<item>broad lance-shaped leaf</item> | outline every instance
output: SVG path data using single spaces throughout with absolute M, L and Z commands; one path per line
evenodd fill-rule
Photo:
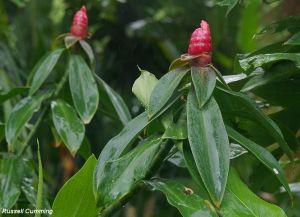
M 101 101 L 111 112 L 115 112 L 124 126 L 132 119 L 129 110 L 121 96 L 117 93 L 106 83 L 99 77 L 95 74 L 95 78 L 99 88 L 100 98 L 101 96 Z
M 289 158 L 293 161 L 292 153 L 289 147 L 284 138 L 280 129 L 273 120 L 256 107 L 249 97 L 242 93 L 236 92 L 230 90 L 224 89 L 218 87 L 218 89 L 229 95 L 233 97 L 241 103 L 241 106 L 245 106 L 245 108 L 249 111 L 248 115 L 247 112 L 243 112 L 243 115 L 245 115 L 259 123 L 266 129 L 269 133 L 279 144 L 282 150 L 287 154 Z
M 64 50 L 65 49 L 57 49 L 45 55 L 37 64 L 34 68 L 32 74 L 33 72 L 33 78 L 30 89 L 29 94 L 32 95 L 40 88 L 43 83 L 47 78 L 55 66 L 60 57 Z
M 230 151 L 228 138 L 221 114 L 218 105 L 213 97 L 206 104 L 200 110 L 194 88 L 191 88 L 187 101 L 187 115 L 188 137 L 190 145 L 199 173 L 201 176 L 206 188 L 209 193 L 212 200 L 218 208 L 221 203 L 225 188 L 229 169 Z
M 93 217 L 97 216 L 98 212 L 96 207 L 96 203 L 93 192 L 93 174 L 95 167 L 96 163 L 96 159 L 93 154 L 85 163 L 83 167 L 72 177 L 68 180 L 60 190 L 57 195 L 53 203 L 52 210 L 53 208 L 53 213 L 52 217 L 63 217 L 61 216 L 68 217 Z
M 162 141 L 160 137 L 151 137 L 141 142 L 135 149 L 134 149 L 125 155 L 120 158 L 116 160 L 107 161 L 105 165 L 103 176 L 101 176 L 99 180 L 100 192 L 98 204 L 99 206 L 104 207 L 112 203 L 128 194 L 135 185 L 147 175 L 150 169 L 153 165 L 154 161 L 160 147 Z
M 211 67 L 192 67 L 191 70 L 192 79 L 199 105 L 200 108 L 209 100 L 215 87 L 216 81 L 216 75 L 214 71 Z
M 25 125 L 31 118 L 34 113 L 39 110 L 42 101 L 49 97 L 51 94 L 50 92 L 46 92 L 37 96 L 29 96 L 23 99 L 18 103 L 16 104 L 11 113 L 8 119 L 7 123 L 5 127 L 5 134 L 9 149 L 13 151 L 14 149 L 15 142 L 17 141 L 17 137 L 19 136 Z
M 132 89 L 132 91 L 142 104 L 145 108 L 148 108 L 150 98 L 152 91 L 157 83 L 158 81 L 158 79 L 153 74 L 149 72 L 144 70 L 140 70 L 141 74 L 138 79 L 134 82 Z
M 241 181 L 233 168 L 230 168 L 229 174 L 227 183 L 221 207 L 220 214 L 225 217 L 229 216 L 236 217 L 263 217 L 267 216 L 282 217 L 286 217 L 285 213 L 280 208 L 261 199 L 248 189 L 248 187 Z M 188 149 L 184 149 L 184 156 L 186 164 L 194 180 L 197 184 L 201 193 L 204 193 L 204 186 L 201 178 L 197 172 L 197 168 L 195 163 L 192 159 L 192 155 Z M 201 197 L 205 198 L 208 197 L 204 194 Z
M 17 201 L 21 193 L 21 192 L 20 188 L 24 173 L 24 165 L 22 159 L 14 157 L 5 156 L 4 158 L 0 159 L 0 207 L 8 209 L 12 208 Z
M 79 148 L 84 138 L 85 133 L 85 129 L 84 125 L 80 119 L 78 118 L 76 113 L 74 109 L 69 105 L 65 102 L 61 100 L 57 100 L 59 101 L 52 101 L 51 105 L 52 113 L 52 117 L 54 125 L 60 137 L 63 141 L 64 143 L 72 154 L 73 155 L 75 155 Z
M 263 200 L 249 190 L 247 186 L 241 181 L 236 172 L 232 167 L 229 173 L 227 185 L 222 204 L 220 212 L 224 216 L 230 216 L 235 217 L 233 216 L 244 217 L 265 217 L 269 216 L 276 217 L 287 217 L 283 210 L 281 208 L 267 202 Z
M 245 137 L 232 128 L 226 125 L 226 129 L 228 133 L 229 137 L 237 142 L 252 153 L 259 160 L 273 173 L 274 173 L 277 178 L 281 183 L 289 194 L 291 198 L 292 197 L 290 189 L 284 174 L 284 172 L 277 161 L 270 152 L 269 152 L 264 148 L 260 146 L 254 142 Z
M 146 111 L 135 118 L 126 125 L 120 133 L 109 141 L 105 146 L 99 156 L 94 176 L 94 190 L 97 196 L 97 198 L 102 194 L 101 189 L 100 182 L 104 175 L 104 169 L 105 165 L 108 160 L 114 160 L 118 158 L 119 158 L 124 151 L 134 140 L 138 135 L 148 124 L 148 119 Z
M 168 101 L 179 84 L 183 78 L 189 70 L 189 68 L 185 67 L 186 68 L 181 67 L 183 68 L 177 68 L 171 71 L 170 71 L 161 78 L 159 80 L 152 92 L 150 98 L 148 110 L 148 115 L 150 119 L 152 117 L 161 110 Z
M 219 217 L 213 206 L 208 200 L 205 200 L 195 193 L 193 191 L 190 187 L 185 185 L 178 181 L 162 179 L 152 181 L 146 182 L 153 190 L 161 191 L 167 198 L 168 202 L 172 205 L 177 208 L 183 217 Z
M 99 156 L 97 164 L 94 175 L 94 192 L 98 201 L 101 194 L 100 185 L 100 180 L 103 176 L 104 170 L 105 165 L 108 160 L 115 160 L 119 158 L 130 146 L 144 128 L 163 113 L 181 97 L 181 94 L 179 94 L 165 106 L 165 108 L 161 111 L 154 117 L 150 120 L 148 120 L 147 112 L 146 111 L 142 113 L 138 116 L 129 122 L 118 135 L 111 139 L 105 146 Z
M 92 73 L 90 69 L 85 61 L 81 56 L 72 54 L 70 58 L 67 70 L 69 74 L 69 81 L 71 93 L 75 107 L 79 115 L 85 124 L 89 123 L 94 115 L 97 109 L 99 101 L 99 95 L 97 87 Z

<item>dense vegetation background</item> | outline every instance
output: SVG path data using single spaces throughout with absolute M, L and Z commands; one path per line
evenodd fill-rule
M 186 1 L 178 0 L 91 0 L 87 1 L 55 0 L 50 1 L 30 0 L 0 0 L 0 91 L 4 93 L 17 86 L 25 86 L 29 75 L 36 62 L 48 51 L 62 45 L 62 42 L 56 39 L 58 35 L 68 32 L 73 15 L 82 5 L 86 5 L 89 18 L 89 30 L 92 36 L 88 41 L 94 49 L 96 61 L 96 73 L 116 90 L 125 100 L 133 117 L 144 110 L 131 91 L 133 83 L 140 73 L 138 67 L 152 72 L 158 78 L 165 74 L 171 61 L 186 52 L 190 35 L 203 18 L 210 23 L 213 42 L 213 64 L 225 75 L 237 74 L 243 71 L 236 65 L 238 54 L 287 52 L 299 53 L 299 40 L 291 47 L 284 47 L 283 43 L 300 30 L 300 5 L 298 0 L 247 0 L 239 1 L 193 0 Z M 289 142 L 295 152 L 296 163 L 292 166 L 285 157 L 275 151 L 274 155 L 281 158 L 289 183 L 294 183 L 293 191 L 294 195 L 293 208 L 286 192 L 278 190 L 279 184 L 272 175 L 266 175 L 266 170 L 253 156 L 246 154 L 232 161 L 244 181 L 249 185 L 250 189 L 266 200 L 277 204 L 283 208 L 289 216 L 300 216 L 300 169 L 299 164 L 300 86 L 289 86 L 289 76 L 275 78 L 276 83 L 269 84 L 269 92 L 257 88 L 257 94 L 261 93 L 266 102 L 257 97 L 259 106 L 269 113 L 274 113 L 282 107 L 289 108 L 275 117 L 285 124 L 287 131 L 295 137 Z M 45 121 L 38 129 L 36 134 L 31 140 L 32 148 L 36 150 L 36 137 L 40 141 L 44 170 L 44 177 L 47 188 L 46 193 L 51 204 L 57 192 L 64 182 L 80 168 L 84 162 L 84 158 L 78 154 L 74 159 L 61 143 L 53 129 Z M 115 216 L 148 216 L 181 216 L 177 210 L 167 205 L 165 198 L 160 194 L 152 194 L 148 191 L 140 191 Z M 102 107 L 100 99 L 99 111 L 87 128 L 87 141 L 90 145 L 91 151 L 97 156 L 110 138 L 118 133 L 122 127 L 121 122 L 111 117 L 105 116 L 106 112 Z M 1 140 L 0 149 L 3 153 L 8 150 L 2 131 L 13 106 L 21 99 L 16 97 L 1 104 L 0 113 Z M 168 162 L 159 171 L 165 177 L 188 176 L 187 171 Z M 272 144 L 260 129 L 253 129 L 245 123 L 258 143 L 265 144 L 271 152 L 276 145 Z M 33 178 L 23 185 L 23 190 L 16 207 L 28 207 L 30 202 L 26 193 L 26 185 L 37 187 L 37 180 Z M 282 60 L 274 67 L 291 67 L 296 73 L 294 79 L 299 79 L 299 69 L 294 69 L 300 62 L 298 57 L 291 66 L 290 61 Z M 65 66 L 61 63 L 55 70 L 53 81 L 63 73 L 59 70 Z M 36 151 L 32 151 L 32 156 L 37 159 Z M 285 20 L 278 24 L 270 25 L 281 20 Z M 259 49 L 272 45 L 263 51 Z M 33 163 L 32 168 L 36 169 L 37 165 Z M 288 93 L 280 95 L 281 91 Z M 279 95 L 280 99 L 273 97 Z M 29 172 L 36 173 L 34 169 Z

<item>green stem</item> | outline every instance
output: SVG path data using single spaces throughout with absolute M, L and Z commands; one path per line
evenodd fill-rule
M 142 181 L 140 182 L 134 186 L 130 193 L 129 193 L 123 197 L 111 204 L 103 210 L 102 211 L 99 215 L 99 217 L 106 217 L 113 216 L 111 215 L 123 206 L 134 194 L 134 193 L 140 189 L 145 185 Z M 145 180 L 150 179 L 157 171 L 162 164 L 162 163 L 167 155 L 171 149 L 173 144 L 171 140 L 167 140 L 166 142 L 162 143 L 161 147 L 154 159 L 154 163 L 150 169 L 145 177 Z

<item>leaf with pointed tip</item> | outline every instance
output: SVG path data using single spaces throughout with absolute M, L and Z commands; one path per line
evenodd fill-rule
M 6 124 L 5 129 L 5 134 L 9 149 L 13 151 L 14 149 L 15 144 L 19 135 L 24 128 L 25 124 L 29 121 L 34 113 L 39 110 L 40 106 L 43 101 L 44 100 L 50 96 L 51 94 L 50 92 L 46 92 L 37 96 L 29 96 L 25 98 L 23 98 L 20 102 L 16 104 L 11 113 Z
M 277 161 L 273 156 L 271 153 L 270 153 L 264 148 L 260 146 L 254 142 L 245 137 L 232 128 L 226 125 L 226 129 L 230 138 L 234 140 L 248 150 L 260 161 L 273 173 L 274 173 L 276 177 L 284 187 L 291 197 L 292 197 L 290 189 L 284 174 L 284 172 Z
M 36 207 L 35 205 L 36 210 L 40 210 L 42 209 L 43 201 L 43 184 L 44 186 L 43 179 L 43 170 L 41 158 L 40 151 L 40 146 L 38 141 L 38 186 L 36 200 Z M 35 215 L 35 217 L 40 217 L 41 215 L 41 213 L 37 212 Z
M 300 31 L 298 32 L 292 36 L 289 40 L 284 43 L 286 45 L 300 45 Z
M 144 70 L 140 70 L 141 74 L 139 77 L 134 83 L 132 87 L 132 91 L 142 104 L 145 108 L 148 108 L 150 97 L 153 90 L 158 81 L 158 79 L 153 74 L 149 72 Z
M 167 198 L 168 202 L 172 205 L 177 208 L 183 217 L 219 217 L 213 206 L 209 201 L 203 200 L 200 196 L 193 192 L 191 188 L 185 185 L 178 181 L 169 180 L 163 179 L 157 179 L 157 180 L 145 182 L 154 190 L 161 191 Z
M 62 217 L 60 216 L 69 217 L 93 217 L 97 216 L 98 212 L 96 205 L 96 203 L 93 192 L 93 172 L 95 168 L 96 163 L 96 159 L 93 154 L 85 163 L 81 169 L 72 177 L 67 181 L 57 194 L 52 207 L 53 213 L 52 217 Z
M 30 89 L 29 94 L 32 95 L 38 90 L 47 78 L 52 71 L 63 52 L 65 50 L 63 49 L 56 49 L 58 50 L 51 51 L 51 52 L 46 54 L 37 64 L 34 68 L 32 74 L 33 72 L 33 80 L 32 80 Z
M 69 81 L 71 93 L 75 107 L 80 117 L 86 125 L 89 123 L 93 117 L 98 107 L 99 99 L 99 95 L 97 86 L 92 73 L 88 65 L 81 56 L 72 54 L 70 57 L 70 59 L 67 70 L 69 71 Z
M 187 73 L 189 70 L 189 68 L 183 67 L 181 68 L 177 68 L 171 71 L 170 71 L 161 78 L 160 78 L 158 82 L 154 88 L 150 97 L 149 105 L 148 110 L 148 114 L 149 118 L 153 117 L 156 114 L 161 110 L 171 97 L 173 93 L 183 78 Z
M 124 126 L 132 119 L 128 108 L 126 104 L 120 95 L 116 92 L 104 81 L 99 77 L 95 75 L 95 78 L 99 88 L 99 92 L 101 99 L 102 103 L 112 112 L 116 113 L 120 120 Z
M 95 58 L 94 59 L 94 54 L 92 49 L 90 45 L 84 40 L 79 40 L 79 42 L 82 48 L 87 55 L 91 63 L 93 63 Z
M 258 108 L 254 104 L 249 97 L 242 93 L 237 92 L 221 88 L 218 87 L 218 89 L 227 94 L 228 94 L 236 99 L 239 104 L 240 107 L 244 106 L 247 111 L 248 112 L 243 111 L 243 115 L 248 116 L 262 125 L 269 133 L 279 144 L 283 151 L 288 155 L 291 160 L 293 159 L 291 150 L 285 140 L 280 129 L 272 119 L 265 114 Z
M 157 154 L 162 141 L 160 137 L 155 136 L 144 140 L 134 149 L 120 158 L 116 160 L 111 160 L 106 162 L 103 175 L 99 178 L 100 193 L 98 203 L 99 206 L 104 207 L 110 204 L 123 197 L 130 192 L 135 185 L 144 178 L 149 172 L 154 163 L 155 157 Z
M 236 172 L 232 167 L 229 173 L 227 186 L 225 192 L 223 201 L 220 212 L 225 216 L 251 217 L 264 217 L 268 216 L 277 217 L 287 217 L 283 210 L 281 208 L 267 202 L 263 200 L 249 190 L 247 186 L 241 181 Z
M 84 138 L 85 133 L 85 129 L 84 125 L 78 117 L 75 111 L 72 107 L 62 100 L 57 100 L 59 101 L 52 101 L 51 105 L 52 113 L 52 119 L 55 127 L 60 137 L 63 141 L 66 146 L 72 154 L 73 155 L 75 155 L 79 148 Z
M 205 105 L 206 102 L 208 101 L 212 94 L 215 87 L 216 81 L 216 75 L 214 71 L 213 71 L 211 67 L 191 67 L 191 72 L 193 83 L 200 108 Z
M 65 45 L 67 49 L 71 48 L 72 46 L 80 40 L 80 38 L 75 36 L 69 35 L 65 37 L 64 40 Z
M 228 137 L 218 105 L 213 97 L 200 109 L 195 91 L 192 87 L 187 98 L 187 115 L 188 137 L 191 149 L 200 175 L 211 198 L 215 205 L 219 207 L 221 203 L 225 188 L 229 169 L 230 154 Z

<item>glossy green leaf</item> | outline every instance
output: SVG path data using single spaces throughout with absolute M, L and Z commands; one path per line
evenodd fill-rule
M 199 108 L 200 108 L 205 105 L 205 104 L 209 99 L 210 98 L 215 87 L 216 81 L 216 75 L 212 68 L 208 67 L 193 67 L 191 68 L 191 72 L 194 88 L 195 86 L 195 90 L 197 98 L 199 104 Z
M 84 138 L 85 133 L 85 129 L 84 125 L 78 117 L 74 109 L 69 105 L 65 102 L 61 100 L 57 100 L 59 101 L 52 101 L 51 105 L 52 113 L 52 117 L 54 125 L 60 137 L 63 141 L 64 143 L 72 154 L 73 155 L 75 155 L 79 148 Z
M 221 88 L 217 88 L 227 94 L 231 95 L 233 97 L 240 103 L 240 107 L 244 106 L 247 110 L 247 112 L 243 112 L 243 116 L 247 116 L 251 119 L 255 120 L 256 122 L 261 124 L 269 133 L 279 144 L 283 151 L 292 159 L 292 156 L 291 151 L 289 147 L 284 138 L 280 129 L 272 119 L 265 114 L 258 108 L 254 104 L 249 97 L 242 93 L 236 92 L 230 90 L 226 90 Z
M 223 201 L 221 208 L 221 213 L 225 216 L 251 217 L 264 217 L 268 216 L 277 217 L 286 217 L 286 215 L 282 209 L 261 199 L 248 189 L 248 188 L 240 179 L 234 169 L 231 169 L 228 178 L 228 182 L 224 196 Z
M 35 96 L 29 96 L 25 98 L 24 98 L 18 103 L 15 106 L 11 112 L 6 125 L 5 128 L 5 134 L 9 149 L 13 151 L 14 149 L 15 142 L 17 141 L 17 138 L 21 132 L 25 125 L 31 118 L 34 113 L 39 110 L 42 101 L 49 97 L 51 94 L 48 92 Z
M 98 196 L 101 195 L 100 186 L 99 182 L 103 174 L 105 165 L 108 160 L 115 160 L 119 158 L 130 146 L 133 142 L 138 136 L 144 128 L 163 113 L 179 99 L 183 95 L 179 94 L 173 98 L 165 107 L 162 111 L 161 111 L 154 117 L 150 120 L 148 120 L 147 111 L 142 113 L 130 121 L 123 129 L 120 133 L 109 141 L 104 147 L 102 151 L 99 156 L 96 168 L 94 175 L 94 191 L 98 201 Z
M 85 163 L 83 167 L 72 177 L 68 180 L 60 190 L 57 195 L 53 203 L 52 210 L 53 208 L 53 213 L 52 217 L 83 217 L 81 216 L 88 217 L 93 217 L 97 216 L 98 211 L 96 207 L 96 203 L 93 192 L 93 173 L 95 168 L 96 162 L 96 158 L 92 155 Z
M 284 43 L 284 44 L 289 45 L 300 45 L 300 31 L 298 32 L 292 36 L 289 40 Z
M 84 40 L 79 40 L 79 43 L 84 51 L 87 55 L 91 63 L 95 62 L 93 61 L 95 60 L 93 51 L 90 45 Z
M 204 200 L 191 189 L 190 186 L 187 186 L 178 181 L 162 179 L 146 182 L 153 190 L 161 191 L 167 198 L 168 202 L 172 205 L 177 208 L 183 217 L 219 217 L 213 206 L 208 200 Z
M 172 71 L 171 71 L 166 74 L 161 78 L 159 80 L 157 84 L 154 88 L 150 97 L 148 112 L 148 115 L 150 119 L 152 117 L 161 110 L 168 101 L 179 84 L 183 78 L 189 70 L 189 68 L 177 68 Z
M 187 133 L 187 118 L 186 109 L 183 109 L 178 120 L 177 119 L 176 123 L 172 122 L 169 124 L 163 135 L 163 138 L 166 139 L 182 140 L 188 138 Z
M 65 49 L 58 49 L 53 51 L 52 51 L 44 56 L 37 64 L 34 68 L 32 74 L 33 72 L 33 80 L 32 80 L 30 89 L 29 94 L 32 95 L 38 90 L 47 78 L 52 71 L 64 50 Z
M 134 140 L 138 135 L 148 124 L 148 119 L 146 111 L 129 122 L 118 135 L 111 139 L 104 147 L 102 151 L 99 156 L 94 176 L 94 190 L 96 193 L 97 197 L 102 194 L 101 189 L 100 181 L 104 176 L 104 169 L 105 165 L 108 160 L 114 160 L 120 157 L 121 155 L 128 147 Z
M 291 192 L 286 179 L 285 176 L 284 172 L 277 161 L 270 152 L 269 152 L 264 148 L 260 146 L 254 142 L 245 137 L 232 128 L 226 125 L 226 129 L 230 138 L 234 140 L 248 150 L 259 160 L 273 173 L 284 187 L 291 197 Z
M 196 165 L 207 190 L 216 206 L 220 206 L 224 192 L 229 168 L 229 154 L 230 154 L 228 137 L 218 105 L 213 97 L 208 101 L 206 105 L 199 109 L 197 98 L 194 89 L 191 89 L 188 96 L 187 105 L 187 115 L 188 137 L 189 141 Z
M 36 204 L 35 208 L 38 210 L 42 209 L 43 201 L 43 170 L 41 158 L 40 151 L 40 146 L 38 141 L 38 184 Z M 37 213 L 36 212 L 35 217 L 40 217 L 41 215 L 41 213 Z
M 244 154 L 248 153 L 248 151 L 244 148 L 238 144 L 232 143 L 230 143 L 230 159 L 233 159 L 238 157 Z
M 8 209 L 12 208 L 17 201 L 21 193 L 20 189 L 22 180 L 23 179 L 24 171 L 23 161 L 19 158 L 13 157 L 8 157 L 8 156 L 1 159 L 0 160 L 0 207 Z
M 295 63 L 296 67 L 300 69 L 300 54 L 298 53 L 272 53 L 270 54 L 260 54 L 256 55 L 243 59 L 239 60 L 239 63 L 243 70 L 246 71 L 252 68 L 262 67 L 263 66 L 268 63 L 273 63 L 279 61 L 285 60 L 289 60 Z
M 89 67 L 81 56 L 77 55 L 71 55 L 67 70 L 69 71 L 69 81 L 71 93 L 75 107 L 79 115 L 85 124 L 89 123 L 94 115 L 98 107 L 99 99 L 99 95 L 97 87 L 92 73 Z
M 99 77 L 95 76 L 99 88 L 100 96 L 101 98 L 103 103 L 108 107 L 111 112 L 115 111 L 117 115 L 123 124 L 124 126 L 132 119 L 129 110 L 121 96 L 117 93 L 107 84 Z
M 244 85 L 241 90 L 243 92 L 250 91 L 258 88 L 267 84 L 272 83 L 278 82 L 289 79 L 290 76 L 299 72 L 299 69 L 295 67 L 293 63 L 289 62 L 283 62 L 283 63 L 276 65 L 270 69 L 266 72 L 255 76 L 249 79 Z
M 14 97 L 18 95 L 26 92 L 29 88 L 27 87 L 17 87 L 12 89 L 7 92 L 3 93 L 4 92 L 0 92 L 0 104 L 4 103 L 5 101 Z
M 141 74 L 138 79 L 134 82 L 132 89 L 132 91 L 142 104 L 145 108 L 148 108 L 150 97 L 153 90 L 158 81 L 158 79 L 153 74 L 149 72 L 144 70 L 140 70 Z
M 135 149 L 134 149 L 125 155 L 120 158 L 116 160 L 107 161 L 105 165 L 103 176 L 100 177 L 99 182 L 100 189 L 99 189 L 101 193 L 99 197 L 98 204 L 102 207 L 104 207 L 123 197 L 130 192 L 135 185 L 144 178 L 148 174 L 151 167 L 152 167 L 162 141 L 160 137 L 151 137 L 141 142 Z

